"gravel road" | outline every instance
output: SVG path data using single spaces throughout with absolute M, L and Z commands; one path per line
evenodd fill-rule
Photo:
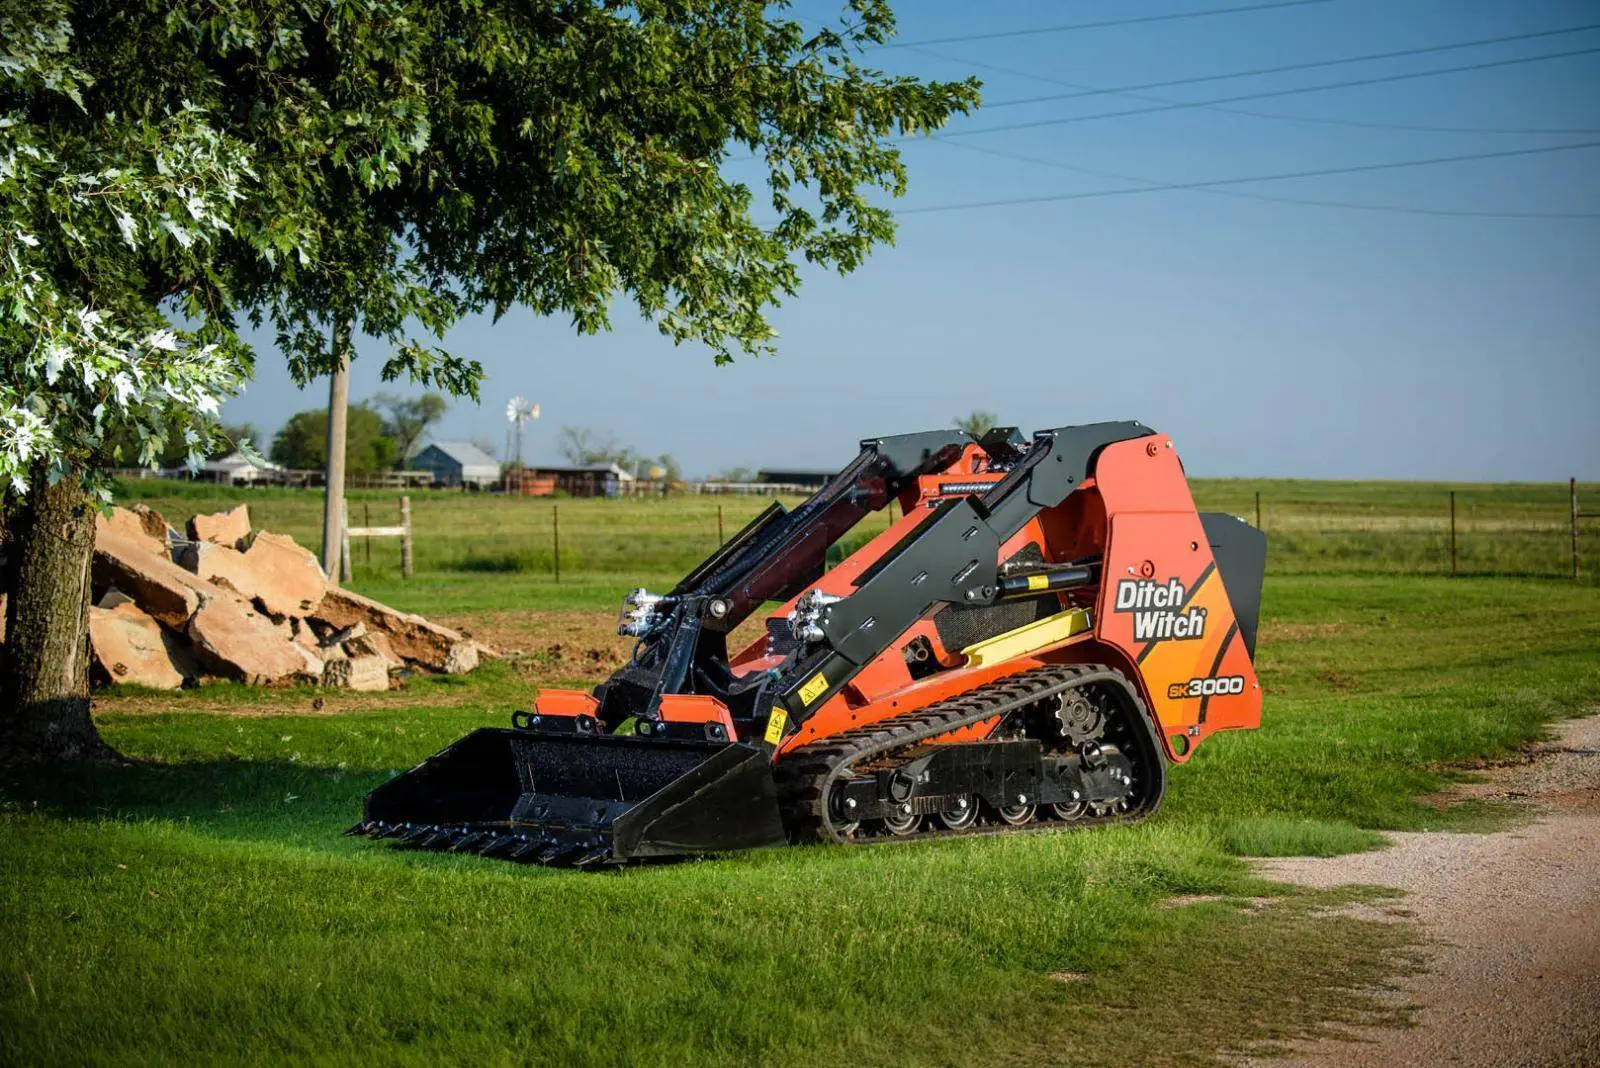
M 1421 1065 L 1593 1068 L 1600 1065 L 1600 719 L 1600 715 L 1559 724 L 1557 741 L 1536 745 L 1521 759 L 1482 769 L 1487 781 L 1456 788 L 1451 795 L 1499 799 L 1528 807 L 1537 814 L 1533 822 L 1496 834 L 1395 833 L 1391 849 L 1333 858 L 1287 858 L 1259 862 L 1259 870 L 1269 877 L 1315 887 L 1359 884 L 1390 886 L 1407 892 L 1403 907 L 1410 909 L 1435 947 L 1427 972 L 1404 982 L 1399 997 L 1420 1008 L 1413 1029 L 1369 1031 L 1301 1046 L 1283 1058 L 1250 1058 L 1242 1063 L 1263 1068 L 1338 1068 L 1373 1065 Z

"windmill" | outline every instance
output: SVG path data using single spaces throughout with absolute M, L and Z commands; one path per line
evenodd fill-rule
M 514 437 L 514 461 L 516 469 L 520 471 L 522 467 L 522 449 L 523 427 L 529 419 L 536 420 L 540 417 L 540 408 L 538 404 L 533 404 L 523 397 L 518 395 L 511 398 L 507 405 L 506 416 L 511 426 L 511 433 Z

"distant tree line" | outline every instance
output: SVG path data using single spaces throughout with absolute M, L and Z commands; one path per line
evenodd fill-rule
M 669 453 L 652 456 L 638 452 L 622 442 L 611 431 L 585 426 L 562 426 L 558 436 L 558 453 L 570 463 L 576 465 L 613 464 L 639 478 L 679 481 L 682 477 L 681 464 Z
M 428 432 L 448 412 L 448 401 L 442 393 L 429 392 L 413 398 L 383 392 L 348 408 L 346 470 L 353 474 L 371 474 L 393 469 L 404 469 Z M 275 462 L 291 469 L 310 470 L 324 468 L 327 458 L 327 408 L 299 412 L 289 418 L 273 439 L 268 455 Z M 493 455 L 493 445 L 478 445 Z
M 348 417 L 346 467 L 352 474 L 370 474 L 395 469 L 405 469 L 427 435 L 449 410 L 445 395 L 431 392 L 412 397 L 380 392 L 368 400 L 350 405 Z M 613 464 L 639 478 L 681 481 L 682 467 L 671 453 L 654 455 L 637 450 L 608 429 L 570 425 L 559 428 L 556 452 L 572 465 Z M 299 412 L 290 418 L 273 438 L 269 454 L 273 461 L 291 469 L 315 470 L 326 466 L 327 410 L 322 408 Z M 997 414 L 976 409 L 953 424 L 977 438 L 999 423 Z M 751 468 L 739 466 L 724 469 L 715 476 L 723 481 L 750 482 L 757 476 Z M 227 439 L 259 438 L 252 426 L 224 426 Z M 493 442 L 475 438 L 472 443 L 491 457 L 498 452 Z M 226 443 L 213 450 L 213 459 L 232 450 Z

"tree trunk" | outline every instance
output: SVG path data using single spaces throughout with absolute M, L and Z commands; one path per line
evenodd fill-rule
M 81 481 L 73 475 L 50 487 L 42 472 L 33 478 L 28 494 L 16 503 L 6 521 L 8 538 L 5 583 L 7 591 L 5 644 L 0 659 L 0 764 L 55 760 L 110 759 L 116 755 L 100 738 L 90 716 L 88 681 L 89 648 L 87 627 L 90 575 L 95 534 L 94 514 Z

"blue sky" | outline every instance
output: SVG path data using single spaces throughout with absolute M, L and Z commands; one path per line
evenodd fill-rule
M 846 279 L 819 273 L 776 316 L 781 354 L 718 369 L 703 349 L 673 346 L 622 305 L 611 334 L 581 339 L 564 322 L 518 313 L 460 324 L 446 344 L 486 366 L 482 407 L 459 400 L 434 437 L 503 440 L 505 398 L 521 393 L 543 405 L 524 454 L 552 461 L 561 425 L 603 427 L 643 453 L 672 452 L 692 475 L 738 466 L 830 467 L 845 461 L 861 437 L 938 427 L 977 407 L 1026 429 L 1134 417 L 1173 435 L 1193 475 L 1482 479 L 1600 478 L 1600 219 L 1513 219 L 1354 210 L 1248 199 L 1234 192 L 1444 211 L 1600 214 L 1600 147 L 1232 186 L 941 211 L 917 209 L 1128 188 L 1141 184 L 995 155 L 994 150 L 1166 185 L 1600 142 L 1600 52 L 1464 72 L 1226 104 L 1295 118 L 1295 122 L 1193 107 L 1117 118 L 1082 118 L 1153 105 L 1110 94 L 981 110 L 948 128 L 957 138 L 904 146 L 912 179 L 898 240 Z M 981 77 L 989 104 L 1073 91 L 1057 83 L 1118 87 L 1599 24 L 1600 3 L 1550 0 L 1329 0 L 1245 13 L 882 50 L 870 58 L 884 69 L 939 78 Z M 1064 2 L 900 0 L 902 42 L 1238 6 L 1259 0 L 1075 0 Z M 1142 91 L 1165 100 L 1198 101 L 1600 47 L 1600 29 L 1480 47 Z M 325 381 L 297 391 L 261 334 L 257 381 L 224 412 L 271 434 L 291 412 L 325 404 Z M 376 393 L 383 348 L 367 344 L 352 369 L 352 398 Z M 795 10 L 818 22 L 839 8 L 811 0 Z M 984 135 L 979 128 L 1038 120 L 1052 124 Z M 1520 132 L 1444 132 L 1398 125 Z

